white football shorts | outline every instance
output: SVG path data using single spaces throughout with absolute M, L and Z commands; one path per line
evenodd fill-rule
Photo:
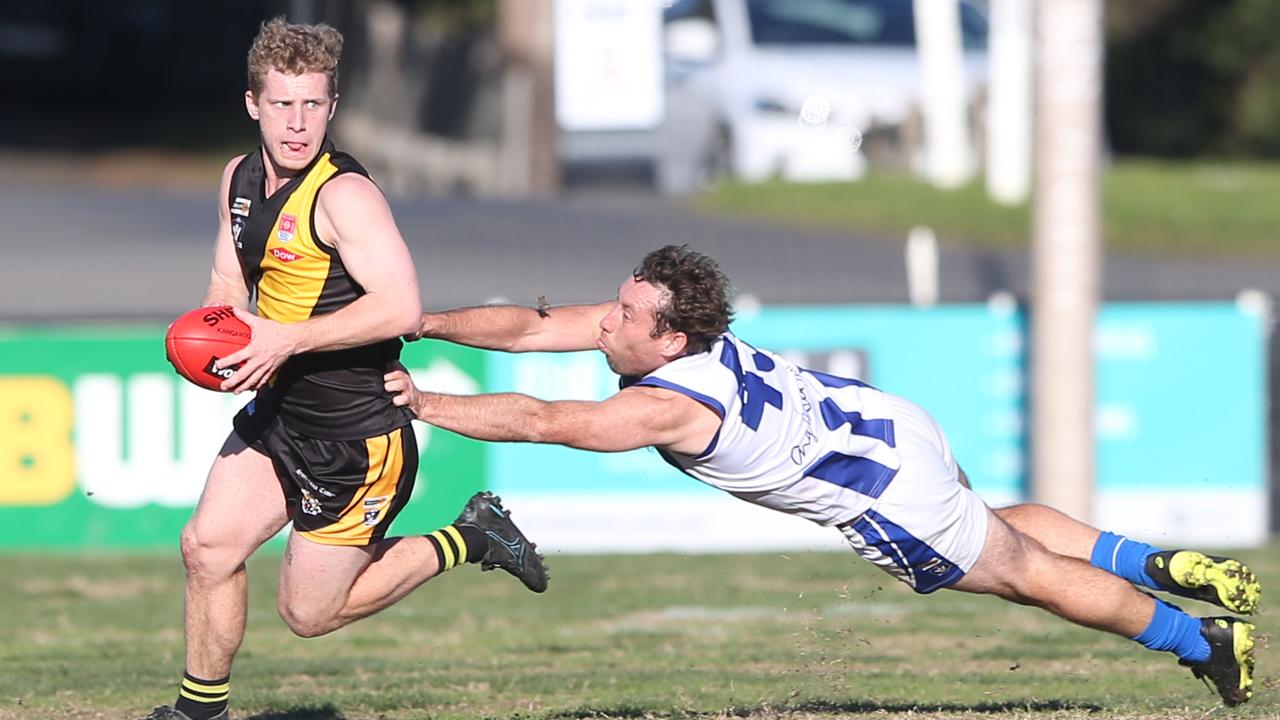
M 886 394 L 891 405 L 894 425 L 895 447 L 901 458 L 901 467 L 886 489 L 862 515 L 838 526 L 859 555 L 909 585 L 918 593 L 928 593 L 955 583 L 976 563 L 985 543 L 990 511 L 979 496 L 960 482 L 960 471 L 941 427 L 924 409 L 905 399 Z

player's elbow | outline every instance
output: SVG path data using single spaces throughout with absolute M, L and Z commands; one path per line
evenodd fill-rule
M 522 324 L 514 328 L 503 336 L 495 339 L 494 344 L 497 350 L 514 353 L 521 353 L 552 350 L 556 349 L 549 345 L 544 334 L 544 329 L 536 319 L 536 315 L 531 311 L 526 315 Z
M 524 441 L 539 444 L 551 444 L 572 445 L 570 434 L 571 419 L 553 403 L 539 402 L 527 416 L 524 425 Z
M 415 295 L 397 300 L 389 310 L 387 320 L 389 332 L 397 336 L 412 335 L 418 333 L 421 327 L 422 319 L 421 303 Z
M 533 352 L 546 351 L 547 349 L 541 346 L 535 341 L 531 341 L 523 337 L 499 341 L 494 343 L 494 349 L 504 352 L 517 354 Z
M 540 408 L 535 412 L 530 414 L 524 424 L 522 439 L 526 442 L 541 444 L 548 444 L 555 443 L 558 434 L 553 414 L 544 408 Z
M 608 423 L 606 418 L 582 407 L 580 403 L 543 403 L 528 416 L 525 429 L 526 441 L 534 443 L 560 445 L 577 449 L 599 452 L 617 452 L 643 446 L 634 444 L 634 438 L 628 433 L 618 432 L 616 424 Z

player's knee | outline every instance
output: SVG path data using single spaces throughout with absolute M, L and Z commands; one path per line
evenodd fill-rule
M 994 595 L 1019 604 L 1042 606 L 1046 596 L 1045 573 L 1051 571 L 1051 556 L 1041 545 L 1030 538 L 1012 531 L 1005 534 L 999 543 L 985 551 L 972 578 L 967 577 L 957 584 L 957 588 Z
M 1057 564 L 1065 559 L 1049 551 L 1038 543 L 1031 541 L 1026 544 L 1023 552 L 1019 553 L 1013 566 L 1005 579 L 1010 599 L 1023 604 L 1046 607 L 1056 602 L 1060 589 L 1057 585 L 1056 579 L 1064 576 L 1063 569 Z
M 1023 520 L 1038 513 L 1041 506 L 1030 503 L 1022 503 L 993 509 L 994 514 L 1006 522 L 1016 526 L 1019 520 Z
M 290 630 L 296 635 L 303 638 L 315 637 L 324 634 L 325 630 L 317 615 L 301 607 L 297 607 L 283 601 L 278 603 L 277 610 L 280 616 Z
M 201 533 L 195 522 L 189 522 L 184 528 L 180 537 L 180 548 L 185 570 L 189 578 L 215 580 L 229 577 L 243 564 L 243 559 L 229 549 L 211 541 L 207 534 Z
M 1048 505 L 1036 503 L 1020 503 L 995 510 L 996 515 L 1006 522 L 1023 531 L 1040 527 L 1048 527 L 1059 520 L 1063 514 Z
M 291 631 L 296 635 L 303 638 L 313 638 L 330 632 L 336 628 L 334 613 L 313 604 L 294 601 L 288 598 L 280 597 L 277 602 L 277 611 Z

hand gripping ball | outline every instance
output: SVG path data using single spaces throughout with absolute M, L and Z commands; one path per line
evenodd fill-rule
M 179 374 L 194 384 L 213 390 L 220 390 L 221 383 L 233 375 L 235 368 L 224 368 L 217 365 L 218 361 L 245 347 L 250 342 L 251 332 L 248 326 L 235 316 L 231 306 L 212 306 L 194 309 L 177 318 L 168 328 L 165 341 L 167 358 Z

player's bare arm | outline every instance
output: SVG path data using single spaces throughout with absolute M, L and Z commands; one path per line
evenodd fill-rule
M 219 223 L 210 280 L 202 305 L 228 305 L 240 308 L 247 308 L 249 297 L 241 266 L 237 256 L 232 233 L 230 211 L 228 204 L 229 189 L 234 170 L 246 156 L 238 155 L 227 164 L 222 175 L 218 196 Z
M 244 364 L 222 387 L 237 392 L 261 387 L 289 357 L 302 352 L 340 350 L 401 336 L 416 330 L 422 317 L 416 271 L 410 255 L 383 195 L 369 179 L 356 174 L 345 174 L 331 180 L 319 192 L 315 216 L 318 239 L 334 247 L 350 275 L 365 289 L 364 295 L 338 311 L 289 325 L 275 322 L 244 312 L 237 313 L 250 327 L 254 337 L 248 346 L 223 360 L 226 365 Z
M 412 339 L 426 338 L 439 339 L 479 348 L 512 352 L 562 352 L 594 349 L 601 319 L 608 313 L 615 301 L 596 304 L 529 307 L 509 305 L 472 307 L 422 314 L 420 327 Z
M 395 395 L 394 404 L 411 406 L 418 418 L 435 426 L 480 440 L 557 444 L 591 451 L 617 452 L 652 446 L 683 454 L 695 455 L 705 450 L 720 427 L 721 419 L 713 410 L 686 396 L 662 388 L 640 387 L 627 388 L 603 401 L 543 401 L 523 394 L 509 393 L 466 396 L 445 395 L 417 390 L 408 374 L 398 370 L 386 374 L 385 389 Z

